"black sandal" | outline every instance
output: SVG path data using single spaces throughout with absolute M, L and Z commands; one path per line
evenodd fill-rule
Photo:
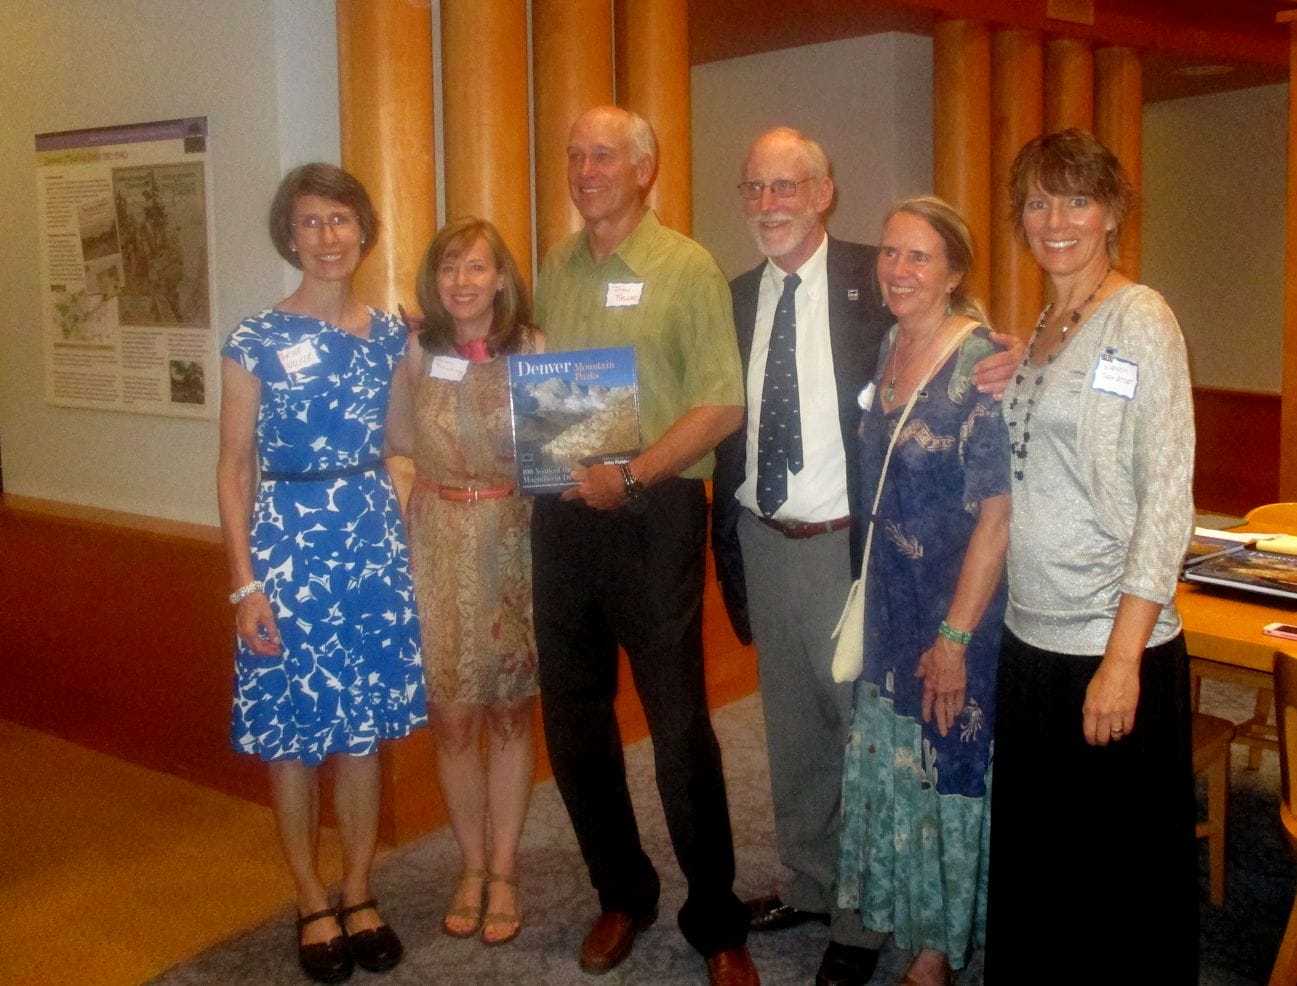
M 394 968 L 400 961 L 403 955 L 403 945 L 394 931 L 385 923 L 374 929 L 368 929 L 353 933 L 348 932 L 345 925 L 345 918 L 353 913 L 372 908 L 377 914 L 377 900 L 371 899 L 360 903 L 341 908 L 336 912 L 344 933 L 349 943 L 351 954 L 358 965 L 371 972 L 383 972 Z
M 300 939 L 301 931 L 309 924 L 327 918 L 337 918 L 341 927 L 340 913 L 331 908 L 298 917 L 296 924 L 298 936 L 298 951 L 299 963 L 304 973 L 313 981 L 326 984 L 343 982 L 351 976 L 354 967 L 353 956 L 345 931 L 326 942 L 303 944 Z

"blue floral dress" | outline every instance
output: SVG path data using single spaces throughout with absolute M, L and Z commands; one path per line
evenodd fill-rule
M 231 334 L 221 352 L 255 375 L 262 385 L 256 437 L 262 474 L 252 518 L 251 539 L 254 577 L 263 581 L 283 642 L 280 656 L 259 657 L 238 641 L 231 738 L 233 748 L 268 760 L 297 759 L 314 766 L 333 753 L 364 755 L 375 751 L 380 739 L 400 737 L 428 719 L 417 621 L 404 535 L 395 497 L 380 457 L 392 374 L 406 347 L 406 330 L 398 319 L 373 311 L 368 341 L 318 319 L 269 309 L 247 319 Z
M 995 673 L 1006 594 L 1003 576 L 965 655 L 968 681 L 964 708 L 946 738 L 922 718 L 923 680 L 915 677 L 918 659 L 933 643 L 950 604 L 982 500 L 1010 492 L 1008 440 L 998 403 L 971 386 L 971 367 L 995 350 L 981 327 L 964 341 L 921 393 L 895 445 L 875 522 L 866 585 L 866 628 L 863 672 L 855 687 L 855 710 L 846 752 L 838 886 L 840 906 L 859 910 L 866 928 L 893 933 L 898 947 L 913 951 L 931 947 L 946 953 L 953 968 L 963 968 L 970 946 L 984 943 Z M 863 416 L 859 434 L 862 503 L 872 505 L 889 440 L 904 406 L 885 414 L 877 397 Z M 876 391 L 898 330 L 894 328 L 880 355 Z

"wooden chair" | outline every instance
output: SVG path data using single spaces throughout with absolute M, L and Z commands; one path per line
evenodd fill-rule
M 1230 748 L 1235 732 L 1234 724 L 1228 720 L 1196 711 L 1192 717 L 1193 773 L 1207 775 L 1207 818 L 1196 825 L 1196 836 L 1208 839 L 1209 867 L 1209 894 L 1212 905 L 1219 908 L 1224 902 L 1225 846 L 1230 757 Z
M 1263 750 L 1278 750 L 1277 731 L 1269 722 L 1274 696 L 1272 688 L 1257 687 L 1253 716 L 1235 726 L 1235 741 L 1248 746 L 1248 769 L 1258 769 Z M 1297 502 L 1277 502 L 1256 507 L 1245 516 L 1246 525 L 1259 529 L 1266 529 L 1279 533 L 1297 533 Z M 1198 708 L 1200 678 L 1195 677 L 1192 683 L 1194 710 Z
M 1281 775 L 1281 794 L 1280 817 L 1293 852 L 1297 855 L 1297 655 L 1279 651 L 1275 654 L 1274 675 Z M 1293 905 L 1269 981 L 1269 986 L 1290 986 L 1297 981 L 1297 893 Z

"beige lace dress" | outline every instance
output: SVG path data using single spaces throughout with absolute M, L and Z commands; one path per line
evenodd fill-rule
M 431 703 L 510 704 L 537 693 L 537 660 L 533 626 L 530 542 L 531 499 L 513 494 L 468 501 L 444 498 L 466 489 L 498 490 L 515 484 L 506 359 L 502 356 L 469 365 L 459 381 L 436 378 L 427 372 L 435 357 L 425 352 L 415 395 L 414 484 L 407 515 L 412 570 L 420 614 L 425 668 Z M 529 339 L 522 351 L 534 350 Z

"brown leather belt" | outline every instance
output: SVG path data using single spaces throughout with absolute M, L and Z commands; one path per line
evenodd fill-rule
M 459 487 L 440 484 L 428 480 L 418 479 L 417 484 L 421 487 L 434 493 L 442 500 L 458 502 L 475 502 L 481 500 L 500 498 L 512 495 L 515 488 L 511 486 L 493 487 Z
M 851 520 L 850 515 L 827 521 L 813 522 L 791 521 L 782 521 L 752 513 L 758 521 L 791 539 L 805 539 L 844 529 L 850 526 Z

